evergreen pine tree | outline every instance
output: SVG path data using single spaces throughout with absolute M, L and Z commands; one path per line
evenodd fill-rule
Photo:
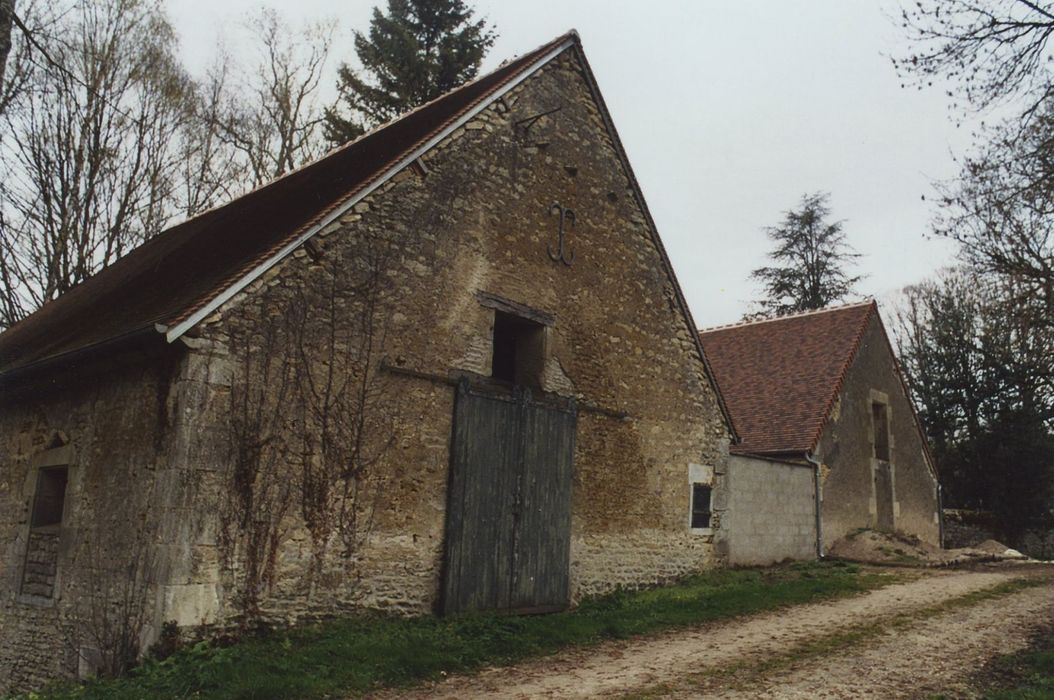
M 828 205 L 829 193 L 817 193 L 803 196 L 799 209 L 786 212 L 782 224 L 767 229 L 767 235 L 777 246 L 767 255 L 776 265 L 757 268 L 750 276 L 763 284 L 766 296 L 757 302 L 763 316 L 774 314 L 778 316 L 810 310 L 823 308 L 854 293 L 854 287 L 862 276 L 850 276 L 845 269 L 858 255 L 847 244 L 841 222 L 827 222 L 830 212 Z
M 325 121 L 326 137 L 337 146 L 359 136 L 368 129 L 392 119 L 474 78 L 497 33 L 484 19 L 473 20 L 473 10 L 462 0 L 388 0 L 387 14 L 375 7 L 368 34 L 355 32 L 355 51 L 362 67 L 361 71 L 343 63 L 338 72 L 338 104 L 327 110 Z

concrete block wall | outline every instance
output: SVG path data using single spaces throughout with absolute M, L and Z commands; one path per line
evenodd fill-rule
M 728 563 L 734 565 L 763 565 L 790 559 L 813 559 L 816 555 L 814 476 L 812 466 L 771 461 L 733 454 L 729 459 L 726 476 L 728 501 L 722 520 Z

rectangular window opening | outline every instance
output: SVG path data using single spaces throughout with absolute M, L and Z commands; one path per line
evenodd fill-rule
M 31 515 L 30 526 L 34 529 L 55 526 L 61 524 L 62 520 L 68 475 L 68 467 L 52 467 L 39 470 L 36 491 Z
M 543 325 L 515 315 L 495 310 L 493 337 L 492 377 L 501 381 L 532 388 L 540 388 L 544 364 L 545 327 Z
M 711 504 L 712 488 L 708 485 L 701 483 L 692 483 L 692 490 L 691 519 L 691 529 L 703 529 L 711 527 Z
M 874 438 L 874 455 L 877 460 L 889 461 L 890 457 L 887 407 L 884 403 L 872 402 L 872 414 Z

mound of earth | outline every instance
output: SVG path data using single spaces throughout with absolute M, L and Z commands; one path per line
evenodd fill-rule
M 1028 559 L 1026 555 L 995 540 L 990 539 L 982 542 L 971 548 L 1004 558 L 1013 559 Z
M 994 540 L 988 540 L 974 547 L 951 549 L 942 549 L 934 545 L 924 542 L 913 536 L 869 530 L 859 530 L 835 542 L 829 549 L 829 556 L 864 563 L 890 565 L 944 566 L 986 561 L 996 561 L 1028 558 L 1024 555 Z

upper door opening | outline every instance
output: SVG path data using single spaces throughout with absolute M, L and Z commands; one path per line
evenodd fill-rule
M 545 325 L 508 313 L 495 310 L 493 336 L 492 377 L 497 380 L 535 389 L 541 388 L 545 357 Z
M 32 510 L 30 526 L 34 528 L 50 527 L 61 524 L 63 517 L 65 496 L 68 478 L 68 468 L 64 466 L 40 469 L 38 474 L 37 487 Z

